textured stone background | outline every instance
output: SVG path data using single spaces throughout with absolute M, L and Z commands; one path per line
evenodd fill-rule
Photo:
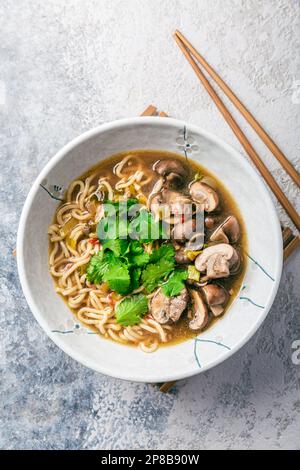
M 239 145 L 200 86 L 172 39 L 171 33 L 177 27 L 183 31 L 224 77 L 270 132 L 292 161 L 299 166 L 300 90 L 299 52 L 300 38 L 299 2 L 292 0 L 163 0 L 91 0 L 0 0 L 0 76 L 1 232 L 0 241 L 1 263 L 0 297 L 1 315 L 1 402 L 0 447 L 17 449 L 142 448 L 200 449 L 205 448 L 299 448 L 300 403 L 299 386 L 300 367 L 291 363 L 292 342 L 300 337 L 299 280 L 300 252 L 286 264 L 278 294 L 266 321 L 252 340 L 233 357 L 214 369 L 182 382 L 169 395 L 163 395 L 153 386 L 122 382 L 94 373 L 70 359 L 47 338 L 32 316 L 21 292 L 15 260 L 12 256 L 21 209 L 32 182 L 45 164 L 61 146 L 84 131 L 105 121 L 139 114 L 151 101 L 172 115 L 200 125 L 216 133 L 241 151 Z M 250 132 L 260 152 L 288 195 L 299 208 L 299 193 L 265 149 Z

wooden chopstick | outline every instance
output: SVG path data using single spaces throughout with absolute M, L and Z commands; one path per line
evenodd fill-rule
M 300 239 L 299 237 L 294 235 L 289 227 L 282 227 L 283 247 L 283 256 L 284 262 L 300 245 Z
M 251 113 L 212 67 L 207 62 L 205 59 L 192 45 L 183 35 L 183 34 L 176 29 L 175 34 L 187 48 L 196 58 L 208 73 L 245 118 L 246 120 L 256 132 L 285 170 L 298 186 L 300 188 L 300 175 L 287 158 Z
M 164 393 L 165 393 L 169 392 L 171 388 L 175 385 L 177 381 L 169 381 L 171 382 L 166 382 L 160 385 L 159 386 L 159 390 Z
M 198 77 L 211 97 L 240 142 L 259 171 L 281 204 L 284 208 L 299 231 L 300 231 L 300 217 L 279 186 L 255 150 L 252 145 L 231 114 L 203 73 L 200 69 L 188 50 L 177 34 L 175 34 L 174 37 L 176 42 L 195 72 Z
M 155 106 L 151 105 L 149 105 L 143 112 L 141 115 L 142 116 L 152 116 L 157 114 L 157 108 Z
M 284 249 L 283 252 L 283 256 L 284 262 L 299 246 L 300 248 L 300 239 L 298 236 L 294 236 Z
M 282 232 L 283 244 L 283 248 L 285 248 L 288 244 L 294 237 L 294 236 L 291 229 L 288 227 L 282 227 Z

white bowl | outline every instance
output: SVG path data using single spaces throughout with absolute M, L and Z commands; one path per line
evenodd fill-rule
M 223 361 L 243 346 L 256 331 L 266 316 L 272 304 L 279 284 L 282 267 L 282 241 L 280 225 L 271 198 L 261 178 L 240 154 L 216 137 L 199 128 L 173 118 L 143 117 L 116 121 L 98 127 L 81 135 L 65 146 L 51 159 L 35 181 L 25 203 L 18 230 L 17 251 L 18 269 L 23 291 L 34 316 L 51 339 L 64 351 L 82 364 L 102 373 L 127 380 L 147 382 L 161 382 L 184 378 L 208 369 Z M 204 333 L 195 338 L 173 346 L 159 348 L 155 353 L 147 354 L 135 348 L 118 344 L 91 333 L 91 331 L 75 323 L 73 316 L 63 300 L 56 294 L 53 281 L 48 271 L 48 241 L 47 230 L 57 206 L 57 201 L 50 196 L 61 197 L 63 191 L 73 180 L 102 159 L 118 152 L 141 148 L 146 149 L 158 149 L 180 153 L 188 152 L 190 157 L 205 166 L 225 184 L 239 205 L 247 229 L 249 257 L 248 266 L 242 289 L 225 315 Z

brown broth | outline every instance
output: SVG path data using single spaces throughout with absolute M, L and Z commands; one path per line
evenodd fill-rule
M 241 214 L 237 204 L 224 184 L 213 174 L 204 167 L 193 160 L 184 157 L 178 154 L 164 151 L 154 150 L 133 150 L 129 152 L 123 152 L 109 157 L 95 165 L 77 179 L 84 180 L 88 175 L 95 174 L 100 177 L 107 177 L 112 187 L 119 179 L 113 172 L 114 166 L 128 155 L 133 155 L 138 157 L 143 171 L 152 176 L 152 181 L 143 187 L 143 192 L 147 197 L 151 191 L 153 186 L 158 179 L 158 175 L 152 169 L 153 164 L 159 159 L 170 158 L 178 160 L 188 165 L 190 172 L 189 182 L 194 179 L 195 174 L 199 173 L 204 176 L 214 178 L 221 203 L 221 210 L 215 212 L 221 216 L 221 220 L 224 220 L 228 215 L 233 214 L 238 219 L 241 230 L 241 236 L 235 247 L 240 251 L 241 255 L 247 251 L 247 239 L 245 225 Z M 234 300 L 240 290 L 246 270 L 247 261 L 244 255 L 242 258 L 242 268 L 238 274 L 225 278 L 218 279 L 217 282 L 231 292 L 229 300 L 225 310 L 227 310 Z M 184 315 L 173 327 L 173 339 L 166 343 L 160 343 L 160 346 L 167 346 L 176 344 L 199 335 L 200 331 L 193 331 L 188 328 L 189 319 Z M 209 323 L 207 329 L 211 327 L 219 318 L 213 318 Z M 182 192 L 187 192 L 189 188 L 185 187 Z M 130 172 L 130 165 L 128 169 Z

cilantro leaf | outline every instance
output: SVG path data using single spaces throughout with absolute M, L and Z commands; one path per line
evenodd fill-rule
M 128 247 L 128 241 L 124 239 L 112 239 L 105 241 L 103 244 L 103 251 L 105 252 L 107 249 L 113 252 L 116 257 L 119 257 L 125 253 Z
M 141 321 L 142 316 L 144 316 L 148 310 L 148 300 L 146 296 L 142 294 L 137 294 L 139 295 L 134 295 L 126 298 L 117 304 L 116 309 L 116 322 L 124 326 L 129 326 L 137 324 Z
M 126 253 L 125 254 L 130 266 L 134 266 L 141 267 L 146 265 L 149 261 L 150 255 L 146 252 L 145 251 L 143 246 L 140 242 L 136 240 L 132 240 L 129 245 Z
M 143 253 L 136 255 L 132 256 L 131 259 L 131 263 L 136 266 L 141 267 L 147 265 L 149 261 L 150 256 L 149 255 L 147 252 L 143 252 Z
M 114 208 L 116 212 L 122 212 L 120 213 L 128 212 L 131 207 L 136 204 L 139 204 L 138 200 L 133 198 L 132 198 L 122 201 L 115 201 L 107 200 L 105 203 L 105 211 L 104 213 L 106 217 L 112 210 L 111 208 Z
M 97 226 L 96 232 L 98 237 L 101 242 L 104 241 L 114 239 L 118 238 L 117 237 L 117 227 L 116 220 L 118 219 L 111 217 L 106 217 L 102 219 L 101 219 Z
M 124 239 L 126 239 L 128 236 L 128 221 L 126 217 L 120 217 L 117 219 L 116 226 L 116 234 L 117 238 Z
M 136 255 L 140 254 L 144 252 L 144 248 L 142 244 L 137 240 L 132 240 L 130 243 L 129 248 L 130 252 L 135 255 Z
M 97 225 L 97 235 L 100 241 L 103 241 L 120 238 L 125 239 L 130 236 L 131 239 L 139 240 L 140 242 L 147 243 L 153 240 L 161 239 L 166 237 L 162 221 L 156 221 L 152 213 L 149 211 L 135 199 L 129 199 L 125 201 L 107 201 L 104 206 L 104 216 Z
M 131 238 L 139 240 L 144 243 L 148 243 L 153 240 L 157 240 L 163 238 L 163 230 L 161 221 L 156 221 L 152 213 L 143 208 L 139 212 L 137 216 L 133 218 L 129 225 L 129 233 Z
M 106 272 L 108 268 L 110 263 L 113 262 L 114 255 L 111 252 L 110 256 L 107 255 L 105 256 L 103 251 L 99 251 L 99 253 L 95 255 L 91 258 L 86 271 L 88 281 L 95 284 L 99 284 L 102 282 L 104 273 Z
M 188 278 L 188 274 L 187 270 L 176 270 L 171 274 L 166 283 L 162 285 L 162 290 L 165 295 L 171 297 L 171 296 L 175 296 L 179 294 L 185 286 L 185 285 L 184 281 Z
M 107 237 L 108 227 L 108 219 L 106 218 L 102 218 L 104 219 L 101 219 L 97 226 L 96 233 L 97 231 L 97 236 L 100 241 L 104 240 L 109 237 Z
M 160 260 L 153 264 L 148 264 L 144 270 L 142 274 L 142 282 L 147 292 L 151 292 L 158 286 L 159 286 L 166 276 L 170 274 L 174 267 L 175 262 L 174 258 L 172 259 L 161 258 Z
M 127 294 L 130 290 L 130 277 L 128 269 L 126 265 L 117 259 L 115 264 L 111 264 L 106 271 L 103 276 L 103 280 L 108 282 L 110 289 L 115 291 L 122 295 Z
M 125 240 L 128 236 L 128 230 L 129 220 L 128 213 L 131 207 L 140 203 L 135 199 L 130 199 L 123 201 L 107 201 L 104 205 L 104 217 L 100 221 L 97 226 L 97 235 L 100 241 L 110 240 L 120 238 Z
M 97 226 L 97 235 L 100 241 L 110 240 L 120 238 L 125 240 L 128 236 L 128 223 L 127 218 L 123 216 L 121 217 L 117 215 L 113 217 L 109 217 L 101 219 Z
M 133 268 L 130 270 L 131 284 L 131 290 L 134 290 L 138 288 L 139 286 L 139 282 L 141 274 L 141 268 L 137 267 L 139 268 Z
M 150 257 L 150 262 L 153 263 L 157 262 L 158 261 L 163 258 L 166 259 L 174 259 L 175 255 L 175 250 L 172 245 L 163 245 L 159 248 L 153 251 Z

